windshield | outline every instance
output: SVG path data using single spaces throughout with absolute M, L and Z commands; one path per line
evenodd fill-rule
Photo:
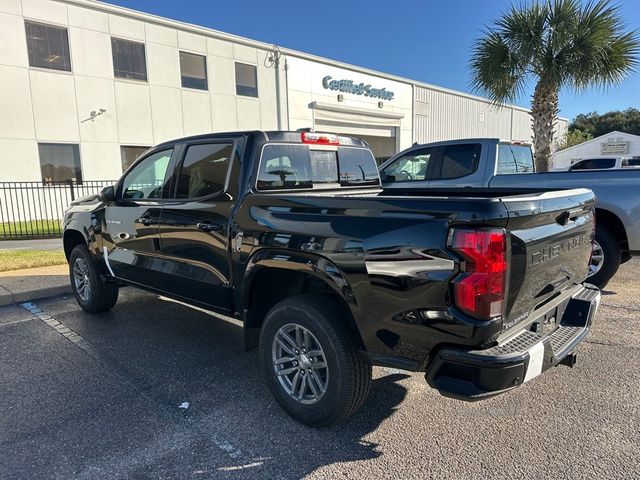
M 259 168 L 257 186 L 258 190 L 293 189 L 330 188 L 345 186 L 379 186 L 379 177 L 374 157 L 368 149 L 349 147 L 340 147 L 326 150 L 310 149 L 308 145 L 294 144 L 266 144 L 263 150 Z

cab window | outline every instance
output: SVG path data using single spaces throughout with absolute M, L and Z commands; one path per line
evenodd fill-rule
M 534 172 L 534 164 L 532 152 L 530 147 L 523 145 L 501 144 L 498 147 L 497 175 L 507 174 L 530 173 Z
M 469 175 L 477 169 L 481 150 L 481 144 L 459 144 L 445 146 L 442 156 L 440 174 L 435 176 L 436 180 L 452 179 L 459 178 Z
M 173 149 L 169 149 L 153 153 L 142 160 L 131 170 L 123 180 L 122 189 L 122 199 L 153 199 L 162 197 L 165 184 L 166 176 Z
M 433 148 L 429 148 L 412 151 L 401 157 L 386 167 L 381 173 L 384 182 L 423 181 L 427 179 L 427 173 L 430 162 L 432 161 L 434 150 Z
M 177 187 L 176 194 L 177 198 L 196 198 L 211 195 L 223 191 L 225 187 L 227 172 L 233 152 L 233 143 L 212 143 L 208 144 L 197 144 L 188 146 L 177 179 Z
M 264 146 L 258 173 L 257 190 L 335 188 L 350 186 L 379 185 L 379 179 L 375 160 L 370 150 L 356 147 L 339 147 L 335 150 L 310 149 L 307 145 L 293 144 L 268 144 Z

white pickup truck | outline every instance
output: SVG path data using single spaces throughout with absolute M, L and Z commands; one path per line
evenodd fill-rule
M 605 170 L 580 169 L 560 172 L 536 173 L 530 144 L 492 138 L 479 138 L 446 141 L 412 146 L 391 158 L 380 166 L 382 181 L 385 189 L 428 189 L 430 194 L 440 188 L 487 188 L 492 190 L 513 187 L 557 190 L 584 187 L 593 190 L 597 197 L 596 214 L 596 235 L 590 267 L 589 282 L 603 288 L 618 269 L 620 264 L 629 260 L 631 256 L 640 255 L 640 169 L 632 168 Z

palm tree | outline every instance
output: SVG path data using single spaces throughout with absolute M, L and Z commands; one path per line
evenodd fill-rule
M 563 86 L 579 90 L 594 86 L 606 87 L 620 84 L 636 69 L 640 47 L 639 31 L 625 31 L 624 23 L 618 6 L 604 0 L 581 3 L 577 0 L 550 0 L 544 3 L 536 2 L 513 6 L 491 27 L 487 28 L 474 45 L 470 64 L 473 74 L 472 87 L 499 104 L 514 100 L 523 93 L 529 82 L 535 81 L 531 110 L 536 166 L 539 171 L 548 171 L 550 164 L 551 148 L 558 111 L 558 93 Z

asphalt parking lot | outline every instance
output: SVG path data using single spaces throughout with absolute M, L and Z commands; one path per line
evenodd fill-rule
M 19 306 L 0 309 L 0 478 L 502 478 L 638 478 L 640 436 L 640 286 L 636 277 L 640 259 L 625 264 L 606 290 L 597 321 L 587 341 L 580 346 L 576 368 L 558 367 L 509 394 L 473 404 L 446 399 L 427 387 L 422 375 L 377 368 L 371 396 L 359 414 L 344 424 L 328 429 L 311 429 L 294 422 L 275 404 L 261 379 L 256 352 L 244 353 L 240 326 L 147 293 L 123 288 L 118 305 L 106 315 L 90 316 L 81 312 L 72 298 L 56 298 L 35 303 L 35 314 Z M 178 407 L 188 401 L 189 409 Z

